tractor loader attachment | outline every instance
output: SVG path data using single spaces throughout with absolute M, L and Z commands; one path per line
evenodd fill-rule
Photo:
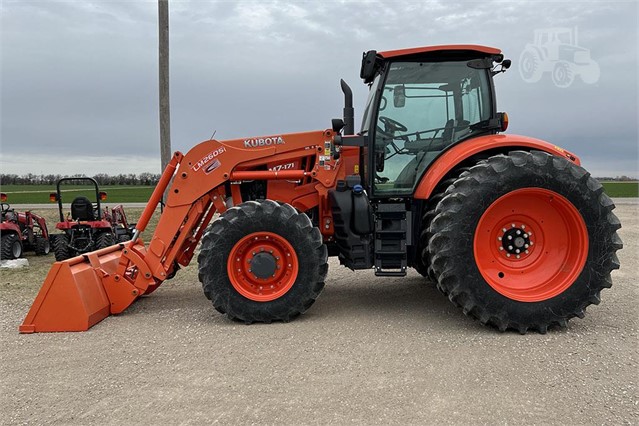
M 19 331 L 23 333 L 58 331 L 85 331 L 110 315 L 121 313 L 139 297 L 153 292 L 167 279 L 172 278 L 181 266 L 187 266 L 193 258 L 196 249 L 214 215 L 226 211 L 228 201 L 236 205 L 242 203 L 239 182 L 257 180 L 277 181 L 293 186 L 291 180 L 307 182 L 304 191 L 290 193 L 292 198 L 283 200 L 302 209 L 307 209 L 317 205 L 317 180 L 327 187 L 334 185 L 338 168 L 329 169 L 329 163 L 320 169 L 316 162 L 308 161 L 306 169 L 282 170 L 276 168 L 271 170 L 255 169 L 255 163 L 277 161 L 287 164 L 302 156 L 313 157 L 324 150 L 324 141 L 333 139 L 334 133 L 327 130 L 285 135 L 275 138 L 255 139 L 255 148 L 251 144 L 251 140 L 205 141 L 192 148 L 186 155 L 176 152 L 164 172 L 136 226 L 131 240 L 54 263 Z M 165 193 L 166 202 L 153 235 L 146 246 L 140 237 Z M 331 212 L 324 212 L 327 220 Z
M 133 240 L 54 263 L 19 330 L 22 333 L 67 331 L 85 331 L 111 314 L 121 313 L 140 296 L 152 292 L 162 281 L 153 277 L 144 259 L 147 250 L 138 235 L 145 229 L 156 207 L 168 185 L 182 156 L 177 152 L 171 162 L 166 168 L 145 209 L 136 227 Z

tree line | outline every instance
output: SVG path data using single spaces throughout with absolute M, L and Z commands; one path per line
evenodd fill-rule
M 66 178 L 91 177 L 97 181 L 99 185 L 128 185 L 155 186 L 158 182 L 160 178 L 160 174 L 144 172 L 140 174 L 125 174 L 111 175 L 100 173 L 92 176 L 88 176 L 83 174 L 66 175 L 56 174 L 42 174 L 38 175 L 30 173 L 22 175 L 12 174 L 0 174 L 0 183 L 3 185 L 55 185 L 58 180 L 62 178 Z

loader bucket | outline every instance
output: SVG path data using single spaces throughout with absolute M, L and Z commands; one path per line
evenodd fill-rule
M 20 333 L 75 331 L 85 331 L 111 314 L 121 312 L 142 293 L 125 280 L 121 279 L 116 273 L 128 245 L 120 244 L 62 261 L 54 263 L 45 280 L 25 319 L 19 329 Z M 126 295 L 122 298 L 123 290 Z

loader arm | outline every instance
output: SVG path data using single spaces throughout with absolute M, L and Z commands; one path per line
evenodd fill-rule
M 23 333 L 46 331 L 83 331 L 110 315 L 121 313 L 139 297 L 154 291 L 168 278 L 174 276 L 180 266 L 188 265 L 204 232 L 216 213 L 223 213 L 227 208 L 227 203 L 238 204 L 243 201 L 238 182 L 251 180 L 286 181 L 291 187 L 279 201 L 296 204 L 306 209 L 318 207 L 324 233 L 329 236 L 333 232 L 332 217 L 328 201 L 328 190 L 334 186 L 337 179 L 345 177 L 344 160 L 334 155 L 335 148 L 332 144 L 335 133 L 331 130 L 225 141 L 209 140 L 198 144 L 186 154 L 176 152 L 164 171 L 137 224 L 131 241 L 88 253 L 54 264 L 19 330 Z M 167 196 L 165 206 L 147 248 L 141 237 L 165 192 Z M 282 170 L 267 165 L 293 160 L 301 157 L 307 158 L 306 167 Z

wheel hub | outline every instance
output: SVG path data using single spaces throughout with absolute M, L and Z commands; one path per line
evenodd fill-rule
M 523 258 L 529 255 L 535 242 L 532 241 L 532 232 L 527 224 L 519 223 L 511 223 L 508 228 L 507 226 L 502 227 L 500 235 L 497 239 L 498 248 L 505 256 L 509 258 L 513 256 L 517 259 Z
M 270 253 L 266 252 L 259 252 L 252 258 L 248 259 L 248 263 L 250 263 L 251 272 L 256 278 L 261 279 L 266 279 L 275 275 L 276 270 L 277 266 L 278 268 L 277 261 L 274 256 Z

